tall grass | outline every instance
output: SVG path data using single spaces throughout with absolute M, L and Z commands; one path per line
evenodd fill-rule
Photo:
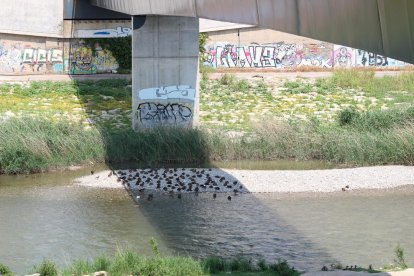
M 119 252 L 112 258 L 100 257 L 91 262 L 83 260 L 78 260 L 68 268 L 64 269 L 62 275 L 71 275 L 80 276 L 99 271 L 105 271 L 112 275 L 152 275 L 157 276 L 192 275 L 196 276 L 201 275 L 205 275 L 200 262 L 188 257 L 144 257 L 132 252 Z
M 116 131 L 109 131 L 103 130 L 102 132 L 106 146 L 108 161 L 113 162 L 131 162 L 129 161 L 144 163 L 152 165 L 167 163 L 199 164 L 208 162 L 209 158 L 209 149 L 205 137 L 201 131 L 194 129 L 186 129 L 171 127 L 169 128 L 158 128 L 138 133 L 135 132 L 131 129 Z
M 340 112 L 338 118 L 339 124 L 342 126 L 348 126 L 357 129 L 361 131 L 379 131 L 385 129 L 389 129 L 394 127 L 403 126 L 414 123 L 414 106 L 410 106 L 412 107 L 398 109 L 394 109 L 383 111 L 377 111 L 359 112 L 354 109 L 346 109 Z
M 253 131 L 242 136 L 230 137 L 222 130 L 162 128 L 136 133 L 129 129 L 116 131 L 94 128 L 86 130 L 83 126 L 64 122 L 53 123 L 49 121 L 30 118 L 11 119 L 0 123 L 0 172 L 7 173 L 38 172 L 53 167 L 80 164 L 87 162 L 105 162 L 112 163 L 137 162 L 155 166 L 161 166 L 167 163 L 202 165 L 212 160 L 274 160 L 285 159 L 308 160 L 320 160 L 338 164 L 355 165 L 414 164 L 414 107 L 402 110 L 392 110 L 385 112 L 373 112 L 359 113 L 355 111 L 342 124 L 330 123 L 322 123 L 316 120 L 308 122 L 301 121 L 295 122 L 277 121 L 272 118 L 264 117 L 252 126 Z
M 55 123 L 47 120 L 28 118 L 12 118 L 0 124 L 0 172 L 7 173 L 38 172 L 53 167 L 80 164 L 90 161 L 97 162 L 104 162 L 105 150 L 103 141 L 98 129 L 85 130 L 82 126 L 63 121 Z
M 297 276 L 302 274 L 294 268 L 289 266 L 286 261 L 280 261 L 271 263 L 261 260 L 255 263 L 250 260 L 241 258 L 231 259 L 227 260 L 219 257 L 212 257 L 202 260 L 197 260 L 190 257 L 166 257 L 157 255 L 153 257 L 148 257 L 142 256 L 134 252 L 124 251 L 120 251 L 110 258 L 102 256 L 90 261 L 81 259 L 74 262 L 69 266 L 63 269 L 58 268 L 52 261 L 44 261 L 39 265 L 34 267 L 34 271 L 42 276 L 53 276 L 57 275 L 70 276 L 74 276 L 91 275 L 95 272 L 107 272 L 107 274 L 112 276 L 135 275 L 170 276 L 198 276 L 222 274 L 223 273 L 230 274 L 247 273 L 247 275 L 257 274 L 266 275 Z M 12 275 L 9 269 L 7 273 L 1 275 Z
M 386 76 L 376 79 L 374 70 L 358 70 L 342 69 L 340 70 L 335 70 L 331 78 L 319 79 L 316 82 L 316 86 L 322 88 L 329 90 L 330 89 L 360 89 L 370 94 L 380 96 L 385 93 L 395 91 L 405 91 L 414 92 L 414 72 L 410 71 L 405 73 L 398 74 L 397 76 Z
M 254 132 L 250 135 L 235 139 L 224 138 L 219 132 L 211 132 L 208 136 L 208 145 L 215 145 L 210 150 L 210 159 L 215 160 L 236 160 L 245 159 L 268 160 L 288 159 L 305 160 L 321 160 L 337 164 L 358 165 L 372 165 L 397 164 L 414 165 L 414 123 L 407 121 L 393 124 L 387 123 L 374 125 L 364 130 L 364 124 L 369 124 L 369 119 L 372 115 L 366 117 L 361 115 L 361 125 L 341 126 L 334 124 L 320 124 L 312 122 L 296 122 L 276 121 L 269 118 L 263 118 L 261 122 L 254 125 Z M 395 113 L 390 112 L 391 116 Z
M 207 163 L 209 158 L 208 147 L 202 132 L 192 129 L 165 128 L 155 129 L 140 133 L 136 133 L 130 129 L 116 131 L 94 128 L 86 129 L 82 126 L 65 121 L 54 123 L 47 120 L 28 118 L 14 118 L 0 123 L 0 172 L 10 174 L 17 173 L 38 172 L 55 167 L 81 164 L 92 162 L 102 162 L 106 161 L 110 163 L 137 162 L 153 165 L 168 163 L 196 164 Z

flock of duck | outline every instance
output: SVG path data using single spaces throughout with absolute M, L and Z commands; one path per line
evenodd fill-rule
M 115 176 L 118 182 L 122 182 L 125 188 L 131 191 L 137 191 L 140 193 L 135 197 L 138 199 L 146 195 L 149 202 L 154 198 L 154 192 L 158 192 L 171 195 L 181 199 L 183 193 L 192 193 L 197 196 L 200 193 L 211 193 L 214 200 L 218 194 L 226 193 L 228 201 L 235 195 L 248 192 L 240 182 L 231 176 L 225 176 L 223 172 L 210 169 L 203 169 L 167 168 L 162 169 L 134 169 L 113 171 L 109 173 L 108 177 Z

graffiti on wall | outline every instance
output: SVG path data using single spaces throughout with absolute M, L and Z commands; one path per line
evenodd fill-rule
M 59 73 L 63 72 L 63 50 L 60 48 L 50 48 L 34 47 L 30 45 L 23 45 L 18 43 L 12 44 L 0 41 L 0 73 L 44 73 L 46 72 Z
M 70 62 L 70 74 L 87 74 L 106 73 L 110 73 L 116 71 L 119 67 L 118 63 L 113 55 L 109 50 L 105 49 L 98 43 L 94 44 L 93 48 L 86 45 L 81 41 L 78 43 L 73 43 L 71 47 L 70 56 L 69 58 Z
M 222 45 L 208 46 L 205 57 L 206 65 L 214 67 L 225 67 L 256 68 L 294 68 L 303 65 L 312 65 L 325 67 L 329 67 L 329 63 L 332 55 L 328 45 L 323 44 L 319 45 L 312 44 L 306 45 L 302 45 L 291 43 L 282 43 L 278 43 L 261 45 L 239 46 L 228 44 Z
M 290 69 L 302 66 L 308 66 L 324 68 L 340 67 L 343 68 L 359 66 L 404 66 L 405 63 L 379 55 L 343 46 L 326 43 L 315 43 L 301 44 L 280 42 L 269 44 L 254 44 L 247 46 L 239 46 L 231 44 L 221 43 L 214 45 L 207 46 L 204 58 L 205 65 L 217 68 L 221 67 L 236 68 L 267 68 Z
M 356 65 L 359 66 L 374 66 L 378 67 L 385 66 L 392 66 L 390 67 L 402 66 L 406 65 L 405 63 L 397 60 L 373 53 L 362 50 L 355 50 L 356 56 Z
M 129 27 L 124 27 L 120 26 L 114 29 L 109 29 L 89 30 L 78 30 L 75 32 L 75 36 L 79 38 L 101 38 L 118 37 L 122 37 L 131 36 L 132 34 L 132 29 Z
M 353 49 L 351 48 L 338 45 L 335 45 L 334 48 L 333 56 L 334 62 L 334 67 L 344 67 L 342 68 L 351 67 L 353 64 L 353 56 L 354 58 Z
M 136 128 L 151 128 L 162 125 L 188 127 L 192 126 L 195 95 L 195 89 L 194 89 L 187 85 L 178 85 L 165 87 L 144 89 L 139 91 L 137 95 L 138 103 L 134 119 Z

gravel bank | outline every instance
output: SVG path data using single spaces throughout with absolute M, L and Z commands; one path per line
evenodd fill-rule
M 124 170 L 116 171 L 114 175 L 109 170 L 76 179 L 74 183 L 82 186 L 106 188 L 121 188 L 125 185 L 132 189 L 160 190 L 167 192 L 222 192 L 229 193 L 234 191 L 241 192 L 264 193 L 286 193 L 307 192 L 326 193 L 347 190 L 387 189 L 410 185 L 414 185 L 414 167 L 402 166 L 381 166 L 377 167 L 369 167 L 345 169 L 319 170 L 295 171 L 263 171 L 216 169 L 172 169 L 150 170 Z

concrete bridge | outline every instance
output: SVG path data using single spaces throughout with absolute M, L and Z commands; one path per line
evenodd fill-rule
M 95 19 L 102 13 L 115 13 L 133 17 L 133 101 L 134 119 L 133 126 L 135 130 L 151 127 L 160 124 L 188 126 L 195 124 L 198 113 L 198 58 L 199 48 L 198 41 L 199 31 L 198 18 L 202 18 L 260 26 L 285 32 L 364 50 L 412 63 L 414 63 L 414 1 L 409 0 L 198 0 L 63 0 L 66 5 L 74 4 L 73 15 L 82 14 L 84 19 Z

